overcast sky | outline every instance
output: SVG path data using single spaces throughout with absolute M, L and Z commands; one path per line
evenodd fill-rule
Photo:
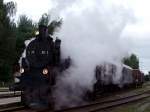
M 136 53 L 139 57 L 140 61 L 140 67 L 144 72 L 146 71 L 150 71 L 150 54 L 149 50 L 150 46 L 150 12 L 149 14 L 150 8 L 150 0 L 114 0 L 117 5 L 118 4 L 123 2 L 125 5 L 125 6 L 130 8 L 133 12 L 134 18 L 135 16 L 135 21 L 128 25 L 126 27 L 123 32 L 123 36 L 127 38 L 130 38 L 130 42 L 133 43 L 132 50 L 132 52 Z M 17 14 L 16 19 L 19 15 L 24 14 L 26 14 L 27 15 L 35 21 L 38 21 L 39 17 L 41 17 L 42 14 L 45 13 L 49 12 L 56 4 L 52 0 L 12 0 L 13 1 L 15 1 L 17 4 Z M 10 1 L 11 0 L 3 0 L 6 2 Z M 87 4 L 85 5 L 89 5 L 88 2 L 89 0 L 85 0 L 87 1 Z M 58 1 L 62 1 L 64 0 L 60 0 Z M 67 1 L 69 0 L 65 0 L 63 1 Z M 70 0 L 72 1 L 74 0 Z

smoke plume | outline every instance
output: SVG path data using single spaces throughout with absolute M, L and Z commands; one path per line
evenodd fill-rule
M 34 38 L 36 37 L 32 37 L 31 39 L 25 41 L 24 44 L 25 44 L 25 48 L 19 60 L 20 67 L 21 65 L 22 67 L 22 58 L 25 58 L 26 56 L 26 49 L 30 42 L 36 39 Z
M 132 22 L 132 14 L 129 8 L 125 6 L 118 0 L 115 2 L 112 0 L 56 0 L 55 2 L 56 6 L 53 10 L 55 10 L 58 15 L 63 18 L 63 23 L 62 27 L 60 31 L 57 35 L 61 38 L 62 42 L 62 58 L 70 56 L 72 60 L 72 66 L 67 70 L 58 78 L 56 88 L 54 95 L 56 98 L 56 104 L 57 108 L 68 106 L 74 106 L 84 102 L 82 98 L 86 90 L 92 90 L 93 85 L 95 82 L 94 72 L 96 65 L 99 65 L 105 62 L 109 62 L 114 64 L 121 68 L 121 59 L 128 54 L 128 47 L 125 46 L 126 44 L 121 37 L 122 32 L 128 23 Z M 118 74 L 113 80 L 115 84 L 119 80 L 121 73 L 121 69 L 120 72 L 117 72 Z

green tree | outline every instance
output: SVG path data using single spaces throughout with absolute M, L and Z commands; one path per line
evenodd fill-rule
M 146 73 L 144 76 L 144 80 L 146 81 L 150 81 L 150 70 L 147 75 Z
M 12 66 L 14 59 L 15 47 L 15 43 L 16 39 L 15 36 L 14 31 L 16 27 L 14 22 L 11 19 L 11 17 L 15 14 L 16 6 L 14 2 L 9 2 L 5 4 L 4 4 L 3 0 L 1 0 L 0 3 L 0 81 L 4 81 L 4 82 L 8 81 L 11 77 L 11 72 Z
M 18 61 L 19 57 L 20 59 L 21 54 L 23 51 L 25 47 L 24 42 L 24 41 L 29 39 L 35 36 L 36 26 L 34 22 L 25 15 L 21 15 L 19 18 L 18 24 L 16 32 L 16 39 L 17 37 L 16 44 L 16 61 Z
M 124 58 L 123 61 L 124 64 L 129 66 L 133 68 L 134 69 L 139 69 L 139 60 L 135 54 L 131 54 L 131 56 L 127 57 Z
M 44 25 L 48 26 L 48 31 L 51 36 L 52 34 L 53 36 L 54 32 L 56 32 L 58 28 L 60 28 L 62 24 L 62 19 L 54 20 L 51 21 L 50 16 L 51 15 L 49 15 L 45 13 L 46 14 L 43 14 L 41 18 L 39 20 L 38 25 Z

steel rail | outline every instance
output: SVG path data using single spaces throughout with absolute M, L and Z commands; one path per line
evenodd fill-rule
M 21 92 L 18 92 L 14 93 L 8 93 L 0 94 L 0 99 L 7 98 L 17 97 L 21 96 Z
M 97 102 L 95 103 L 91 103 L 84 105 L 76 107 L 67 108 L 67 109 L 58 110 L 55 112 L 94 112 L 105 109 L 118 106 L 124 104 L 132 102 L 143 99 L 149 97 L 150 97 L 150 89 L 149 91 L 145 91 L 145 92 L 133 95 L 131 95 L 124 97 L 110 100 Z
M 1 105 L 0 108 L 0 112 L 11 112 L 15 111 L 24 110 L 25 108 L 26 107 L 22 105 L 21 102 L 18 102 L 9 104 Z

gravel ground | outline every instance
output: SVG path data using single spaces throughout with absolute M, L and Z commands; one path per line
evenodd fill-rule
M 20 102 L 21 100 L 21 98 L 19 97 L 15 97 L 11 98 L 6 98 L 0 99 L 0 105 L 8 104 L 11 103 Z

